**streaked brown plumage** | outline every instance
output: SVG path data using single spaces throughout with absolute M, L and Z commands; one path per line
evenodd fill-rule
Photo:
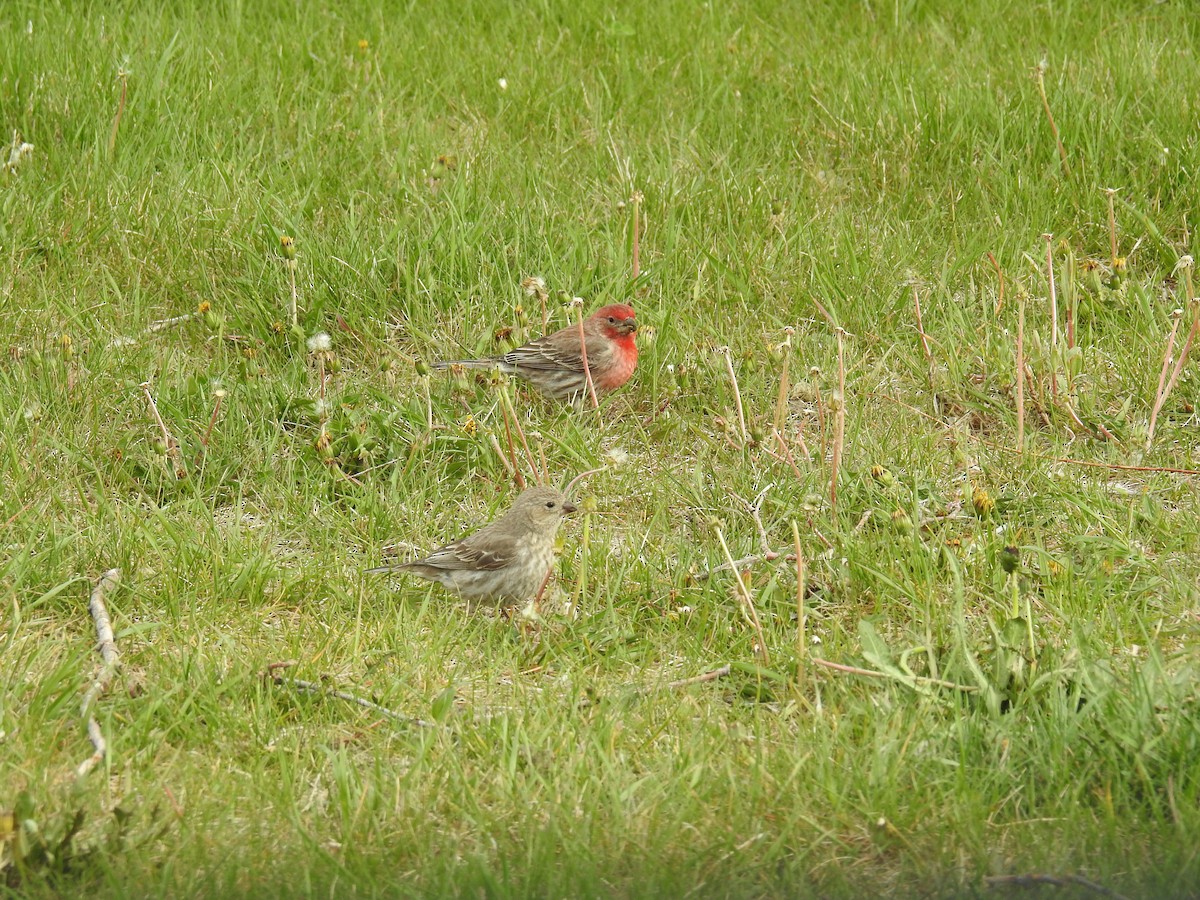
M 540 587 L 552 563 L 555 538 L 563 518 L 576 509 L 558 490 L 547 487 L 531 487 L 522 492 L 504 515 L 472 534 L 442 547 L 425 557 L 403 564 L 369 569 L 370 573 L 405 571 L 439 583 L 467 600 L 490 600 L 512 605 L 532 599 Z
M 550 397 L 573 402 L 583 397 L 587 391 L 578 325 L 570 325 L 499 356 L 474 360 L 438 361 L 434 368 L 447 368 L 455 365 L 470 368 L 496 368 L 525 380 L 542 393 Z M 588 365 L 597 396 L 601 396 L 624 385 L 636 369 L 638 354 L 635 338 L 637 324 L 634 310 L 626 304 L 612 304 L 602 308 L 584 320 L 583 326 Z

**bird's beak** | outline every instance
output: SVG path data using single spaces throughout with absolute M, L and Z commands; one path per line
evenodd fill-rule
M 576 512 L 577 508 L 574 504 L 568 501 L 562 502 L 561 508 L 565 514 L 570 514 Z
M 626 318 L 620 323 L 619 328 L 622 334 L 632 334 L 636 332 L 638 328 L 637 321 L 633 318 Z

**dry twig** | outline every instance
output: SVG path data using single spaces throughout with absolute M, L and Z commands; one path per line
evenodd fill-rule
M 275 685 L 295 688 L 300 691 L 331 697 L 349 702 L 378 713 L 399 723 L 423 728 L 435 727 L 435 723 L 402 714 L 367 699 L 314 682 L 298 679 L 285 678 L 276 672 L 296 664 L 296 659 L 269 664 L 265 674 Z
M 665 686 L 670 689 L 677 689 L 697 684 L 713 681 L 729 675 L 731 671 L 731 666 L 727 664 L 714 670 L 699 675 L 670 682 Z
M 89 596 L 88 608 L 94 623 L 97 635 L 97 648 L 102 658 L 102 666 L 81 702 L 81 713 L 86 719 L 86 730 L 95 751 L 76 768 L 76 776 L 82 778 L 107 757 L 108 745 L 92 710 L 95 703 L 109 688 L 121 661 L 116 646 L 110 617 L 105 602 L 105 595 L 115 588 L 120 579 L 120 570 L 115 568 L 103 573 Z

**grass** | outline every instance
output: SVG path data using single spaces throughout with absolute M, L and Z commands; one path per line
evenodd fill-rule
M 0 13 L 0 126 L 35 147 L 0 176 L 0 541 L 0 813 L 0 890 L 14 896 L 577 895 L 1003 895 L 1017 888 L 985 879 L 1036 873 L 1082 877 L 1128 896 L 1191 896 L 1200 890 L 1200 741 L 1196 682 L 1200 567 L 1196 477 L 1152 468 L 1199 469 L 1190 362 L 1144 446 L 1173 308 L 1187 307 L 1179 257 L 1195 253 L 1197 24 L 1181 3 L 685 4 L 466 4 L 391 9 L 229 0 L 212 4 L 8 4 Z M 582 485 L 596 511 L 568 528 L 551 600 L 535 636 L 466 608 L 423 582 L 361 575 L 399 541 L 427 549 L 503 509 L 515 491 L 489 436 L 505 441 L 497 388 L 419 374 L 417 361 L 493 351 L 541 332 L 540 309 L 519 287 L 530 274 L 546 278 L 554 326 L 571 321 L 558 295 L 633 301 L 644 324 L 638 373 L 597 415 L 576 415 L 509 386 L 555 482 L 628 455 Z M 111 754 L 84 780 L 73 771 L 91 751 L 78 706 L 99 665 L 86 595 L 111 566 L 124 577 L 109 599 L 124 669 L 95 709 Z M 796 567 L 785 557 L 745 565 L 771 663 L 765 665 L 728 570 L 717 529 L 734 557 L 790 550 L 796 521 L 807 566 L 805 641 L 798 644 Z M 295 659 L 283 676 L 327 683 L 433 726 L 403 726 L 373 711 L 263 679 L 268 665 Z M 1079 354 L 1051 345 L 1043 233 L 1052 232 L 1060 316 L 1076 296 Z M 1025 453 L 1014 452 L 1017 296 L 1026 292 Z M 796 469 L 768 453 L 785 352 L 791 381 L 783 429 Z M 632 283 L 632 192 L 644 193 L 640 278 Z M 292 329 L 281 234 L 294 239 L 298 326 Z M 835 510 L 828 501 L 838 403 L 846 416 Z M 751 440 L 743 439 L 722 345 L 730 347 Z M 1032 71 L 1044 60 L 1044 89 L 1067 156 L 1062 163 Z M 1115 188 L 1118 257 L 1111 259 L 1106 188 Z M 915 282 L 933 363 L 924 355 L 913 315 Z M 845 395 L 839 390 L 835 324 L 845 330 Z M 668 684 L 726 666 L 729 676 L 677 689 Z M 333 341 L 322 364 L 305 342 L 321 331 Z M 171 439 L 155 423 L 141 384 L 147 383 Z M 877 674 L 827 669 L 815 657 Z

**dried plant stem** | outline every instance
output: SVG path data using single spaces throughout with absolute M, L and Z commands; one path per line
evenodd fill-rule
M 205 432 L 201 440 L 201 447 L 207 449 L 214 427 L 220 412 L 223 400 L 225 396 L 225 391 L 219 390 L 215 392 L 215 399 L 214 408 Z
M 502 387 L 500 392 L 502 405 L 507 409 L 506 422 L 506 435 L 507 433 L 507 415 L 511 415 L 513 423 L 519 438 L 528 464 L 532 473 L 536 476 L 543 475 L 545 471 L 544 466 L 540 471 L 531 452 L 518 415 L 506 388 Z M 541 483 L 545 480 L 538 476 L 537 483 Z M 509 434 L 510 451 L 512 451 L 511 436 Z
M 670 689 L 678 689 L 698 684 L 710 682 L 728 676 L 731 672 L 731 666 L 727 664 L 714 670 L 699 675 L 670 682 L 665 686 Z
M 367 699 L 314 682 L 298 679 L 285 678 L 275 673 L 281 669 L 295 665 L 295 660 L 268 665 L 267 675 L 275 685 L 294 688 L 300 691 L 331 697 L 349 702 L 378 713 L 401 724 L 424 728 L 435 727 L 435 723 L 402 714 Z
M 785 337 L 779 348 L 783 353 L 773 426 L 777 434 L 781 430 L 786 416 L 790 389 L 791 339 L 795 332 L 793 327 L 789 326 L 784 329 Z
M 879 678 L 895 679 L 896 676 L 884 672 L 836 663 L 819 657 L 809 657 L 810 662 L 829 669 L 850 674 Z M 974 693 L 980 689 L 974 685 L 964 685 L 944 680 L 922 676 L 913 675 L 907 677 L 915 684 L 921 684 L 945 688 L 963 693 Z
M 1055 140 L 1063 172 L 1066 177 L 1071 178 L 1071 172 L 1066 152 L 1048 102 L 1044 81 L 1045 63 L 1035 66 L 1035 78 L 1046 115 Z
M 519 489 L 523 489 L 525 485 L 524 478 L 505 452 L 504 451 L 494 433 L 489 433 L 488 437 L 493 449 L 500 460 Z
M 797 586 L 796 591 L 797 617 L 796 650 L 797 670 L 796 674 L 797 686 L 803 689 L 805 677 L 804 661 L 807 655 L 806 618 L 805 600 L 806 596 L 806 571 L 799 530 L 797 522 L 793 519 L 791 523 L 795 554 Z
M 758 654 L 764 666 L 770 664 L 769 654 L 760 622 L 751 593 L 735 563 L 721 528 L 717 527 L 716 533 L 726 559 L 726 563 L 733 572 L 738 588 L 738 595 L 742 602 L 743 612 L 756 632 Z
M 733 561 L 733 568 L 740 570 L 746 566 L 763 561 L 771 562 L 781 558 L 792 561 L 792 554 L 785 555 L 779 551 L 770 551 L 762 554 L 753 554 Z M 722 563 L 709 569 L 699 571 L 688 576 L 693 582 L 703 582 L 714 574 L 731 569 L 729 563 Z
M 508 409 L 508 405 L 502 401 L 501 408 L 508 452 L 506 463 L 511 466 L 510 471 L 518 490 L 524 490 L 526 486 L 524 477 L 520 470 L 515 453 L 515 447 L 510 426 Z M 505 393 L 502 388 L 500 393 Z
M 86 719 L 86 730 L 95 751 L 76 768 L 76 776 L 80 778 L 86 775 L 107 756 L 107 743 L 92 710 L 95 703 L 108 689 L 120 663 L 110 618 L 105 601 L 106 594 L 116 587 L 120 579 L 120 569 L 113 568 L 102 575 L 91 592 L 88 607 L 96 629 L 97 637 L 97 648 L 102 658 L 102 667 L 85 695 L 81 705 L 81 713 Z
M 1164 387 L 1160 374 L 1160 389 L 1151 414 L 1146 445 L 1146 449 L 1150 449 L 1159 413 L 1177 382 L 1184 367 L 1200 323 L 1200 309 L 1194 302 L 1190 304 L 1192 316 L 1192 325 L 1169 377 Z M 1167 363 L 1170 357 L 1171 343 L 1174 338 L 1180 319 L 1175 319 L 1164 360 L 1163 374 L 1165 374 Z
M 728 346 L 718 347 L 718 351 L 724 357 L 727 371 L 730 379 L 734 394 L 735 404 L 739 425 L 740 432 L 743 442 L 748 442 L 749 436 L 745 420 L 743 405 L 735 370 L 733 364 L 731 350 Z
M 846 396 L 845 391 L 844 330 L 839 328 L 837 333 L 838 343 L 838 375 L 839 393 L 835 416 L 834 436 L 830 480 L 830 499 L 832 516 L 836 517 L 837 507 L 837 489 L 839 473 L 844 446 Z
M 1016 340 L 1016 365 L 1015 382 L 1017 425 L 1017 445 L 1018 453 L 1023 453 L 1025 444 L 1024 437 L 1025 410 L 1024 383 L 1024 340 L 1025 296 L 1022 290 L 1018 297 L 1018 324 Z
M 583 302 L 581 298 L 575 298 L 571 303 L 576 307 L 581 356 L 586 382 L 593 409 L 598 409 L 598 401 L 589 365 L 586 344 L 586 338 L 583 321 Z
M 107 345 L 107 349 L 115 349 L 135 344 L 139 336 L 153 334 L 184 323 L 196 317 L 196 313 L 189 313 L 152 322 L 136 336 L 123 336 L 112 339 Z
M 779 432 L 773 429 L 773 435 L 780 448 L 782 455 L 764 446 L 762 450 L 775 459 L 788 465 L 796 477 L 798 481 L 804 483 L 804 477 L 796 464 L 793 456 Z
M 1172 357 L 1175 342 L 1181 319 L 1179 315 L 1172 315 L 1172 325 L 1166 344 L 1155 399 L 1149 421 L 1146 446 L 1149 450 L 1155 431 L 1157 418 L 1165 399 L 1165 388 Z
M 148 402 L 154 419 L 162 433 L 168 458 L 174 463 L 176 478 L 183 478 L 186 473 L 178 442 L 170 432 L 162 419 L 151 391 L 149 382 L 143 382 L 140 386 Z

